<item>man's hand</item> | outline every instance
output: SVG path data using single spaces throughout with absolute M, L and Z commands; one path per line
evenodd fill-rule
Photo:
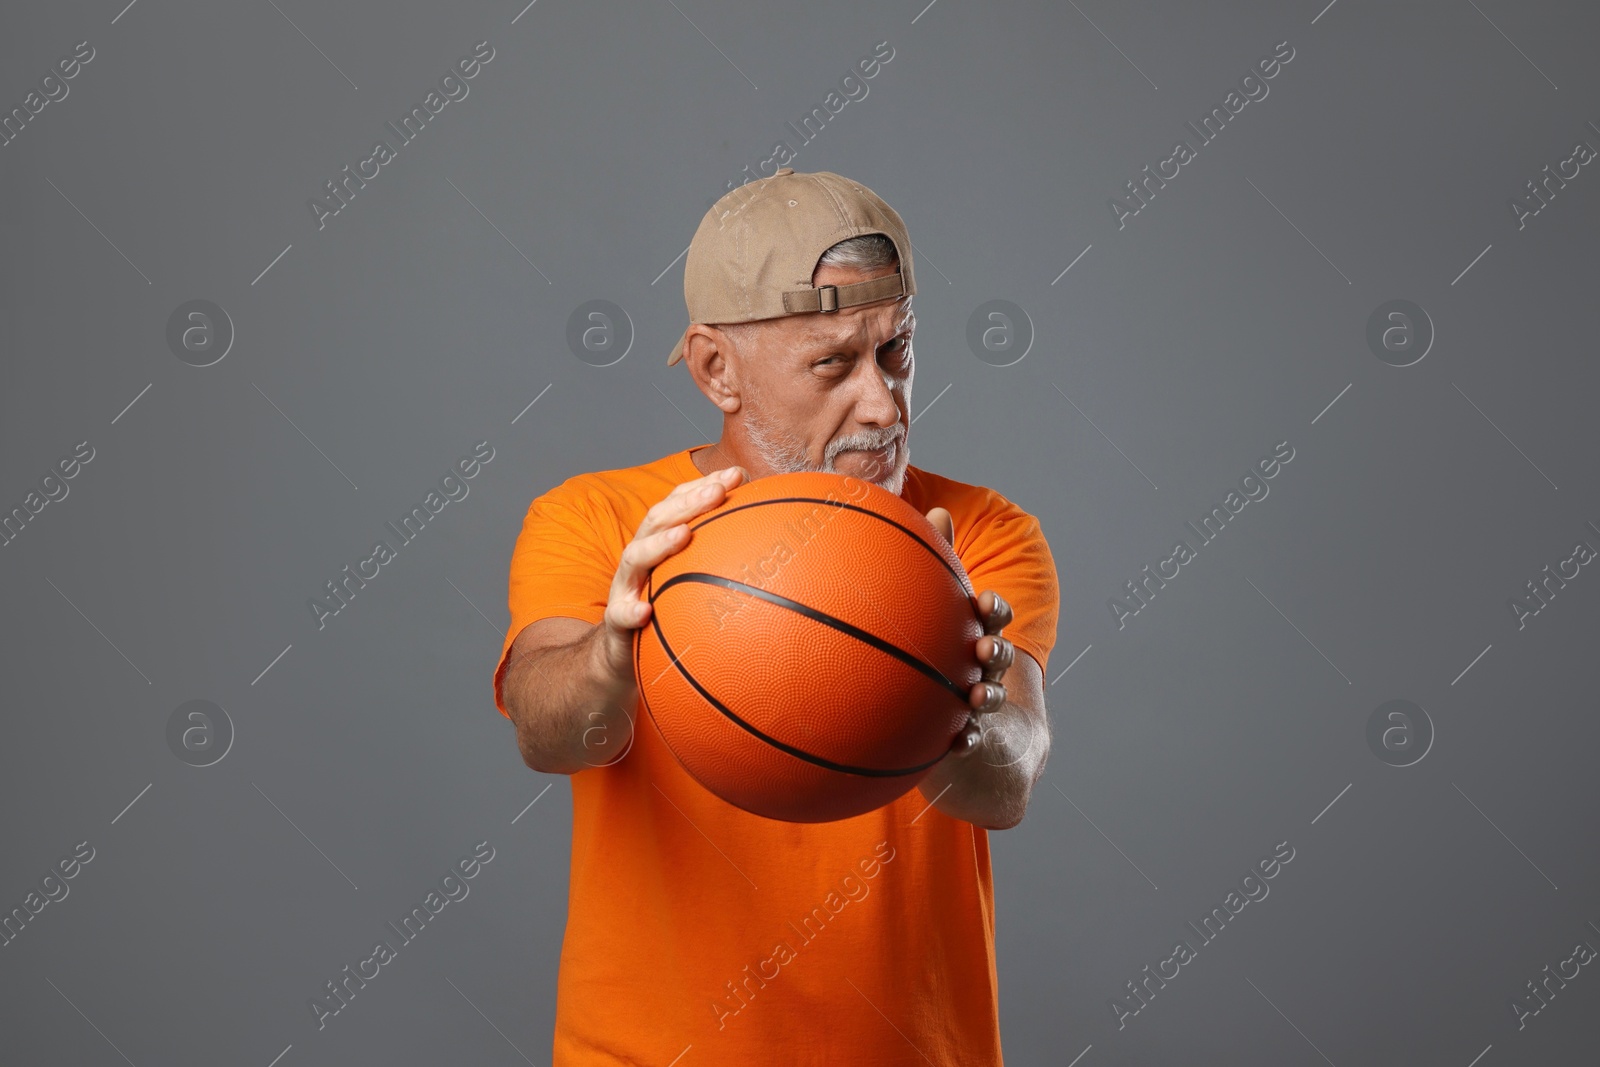
M 953 741 L 949 753 L 918 785 L 928 802 L 947 814 L 990 828 L 1007 828 L 1021 821 L 1033 783 L 1042 771 L 1049 747 L 1049 732 L 1044 712 L 1042 670 L 1030 656 L 1018 666 L 1014 645 L 1001 634 L 1013 618 L 1012 608 L 995 591 L 980 592 L 977 602 L 985 628 L 974 649 L 983 674 L 969 693 L 969 721 Z M 947 509 L 935 507 L 926 514 L 931 523 L 953 546 L 953 520 Z M 1018 701 L 1010 699 L 1004 679 L 1015 665 L 1025 675 Z M 984 757 L 970 759 L 980 749 L 986 750 Z
M 632 644 L 633 632 L 646 624 L 653 608 L 644 594 L 653 568 L 689 544 L 689 521 L 720 505 L 728 493 L 748 476 L 743 467 L 735 465 L 677 486 L 662 500 L 649 508 L 632 541 L 624 548 L 611 587 L 607 607 L 599 627 L 606 666 L 621 680 L 633 685 Z
M 983 717 L 999 711 L 1007 702 L 1007 693 L 1003 679 L 1015 660 L 1015 647 L 1001 635 L 1004 627 L 1013 620 L 1012 608 L 996 593 L 984 590 L 978 597 L 979 610 L 983 614 L 985 635 L 977 641 L 975 651 L 983 670 L 981 679 L 969 693 L 969 703 L 972 710 L 967 725 L 951 744 L 951 755 L 958 757 L 968 756 L 978 748 L 984 730 Z M 926 515 L 945 540 L 953 545 L 953 520 L 947 509 L 935 507 Z

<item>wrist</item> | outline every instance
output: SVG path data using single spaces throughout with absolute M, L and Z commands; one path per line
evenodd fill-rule
M 633 631 L 617 631 L 603 619 L 585 639 L 587 674 L 601 690 L 602 697 L 609 703 L 622 703 L 632 696 L 637 687 L 632 656 Z

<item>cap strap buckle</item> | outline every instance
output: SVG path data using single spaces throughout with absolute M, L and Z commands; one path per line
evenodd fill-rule
M 786 314 L 810 312 L 831 312 L 892 297 L 907 295 L 903 273 L 896 273 L 865 281 L 842 286 L 828 285 L 788 291 L 782 294 L 782 302 Z

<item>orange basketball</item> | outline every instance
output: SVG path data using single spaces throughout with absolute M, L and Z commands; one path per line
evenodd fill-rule
M 721 506 L 691 521 L 688 545 L 653 569 L 647 592 L 654 611 L 633 641 L 636 673 L 647 712 L 665 742 L 691 776 L 717 796 L 753 814 L 793 822 L 823 822 L 851 817 L 881 807 L 912 788 L 945 753 L 968 719 L 967 693 L 982 678 L 974 646 L 983 633 L 975 595 L 959 558 L 926 518 L 904 500 L 862 479 L 831 473 L 807 472 L 768 476 L 732 489 Z

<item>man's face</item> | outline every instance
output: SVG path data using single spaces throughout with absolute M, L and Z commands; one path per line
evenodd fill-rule
M 838 472 L 871 481 L 899 496 L 909 458 L 906 442 L 913 371 L 912 338 L 915 322 L 907 297 L 826 313 L 786 316 L 763 324 L 739 350 L 740 428 L 748 445 L 774 473 L 808 470 Z M 814 276 L 815 285 L 844 285 L 894 273 L 894 267 L 868 272 L 825 265 Z

